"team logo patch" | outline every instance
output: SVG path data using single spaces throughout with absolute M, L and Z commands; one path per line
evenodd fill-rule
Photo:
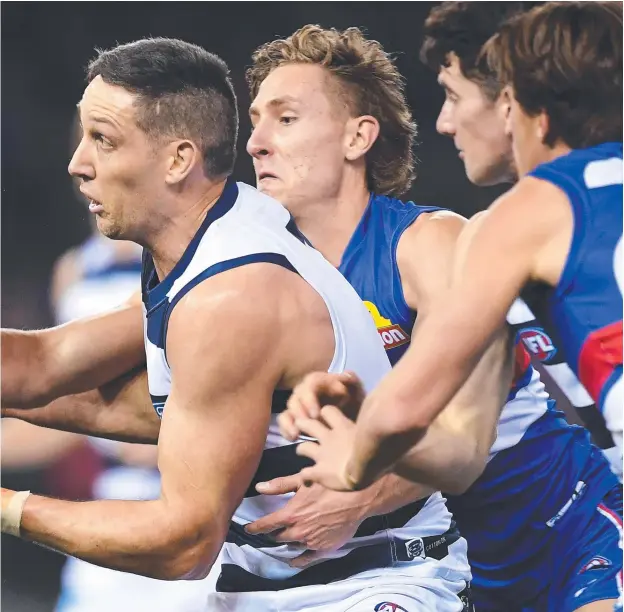
M 374 607 L 374 612 L 409 612 L 405 608 L 399 605 L 392 602 L 381 602 Z
M 364 304 L 370 312 L 386 350 L 392 349 L 410 342 L 410 336 L 397 324 L 393 324 L 391 320 L 382 316 L 375 304 L 369 301 L 363 301 Z
M 424 559 L 426 555 L 425 554 L 425 547 L 422 538 L 415 538 L 405 543 L 408 558 L 413 559 L 420 558 Z
M 612 562 L 608 559 L 602 556 L 594 556 L 594 557 L 580 569 L 578 573 L 581 574 L 591 570 L 596 570 L 605 569 L 612 566 Z
M 557 351 L 551 339 L 542 328 L 534 327 L 523 329 L 520 333 L 520 337 L 523 343 L 531 355 L 543 362 L 548 362 L 556 355 Z

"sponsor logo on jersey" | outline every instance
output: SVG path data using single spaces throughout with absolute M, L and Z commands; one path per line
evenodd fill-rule
M 587 571 L 594 570 L 605 569 L 612 566 L 612 562 L 608 559 L 602 556 L 595 556 L 579 570 L 579 574 L 585 573 Z
M 531 355 L 543 362 L 548 362 L 554 357 L 557 351 L 551 339 L 542 328 L 534 327 L 524 329 L 519 333 L 523 343 Z
M 405 608 L 399 605 L 392 602 L 381 602 L 374 607 L 374 612 L 409 612 Z
M 370 312 L 386 350 L 392 349 L 410 342 L 411 338 L 398 324 L 394 324 L 391 320 L 382 316 L 377 306 L 373 303 L 369 301 L 363 301 L 364 304 Z

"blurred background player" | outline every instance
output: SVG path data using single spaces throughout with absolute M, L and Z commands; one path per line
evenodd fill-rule
M 260 189 L 279 199 L 289 209 L 303 233 L 346 276 L 370 309 L 393 365 L 408 348 L 412 333 L 417 334 L 419 318 L 429 316 L 446 285 L 462 219 L 439 209 L 401 202 L 393 197 L 404 192 L 413 176 L 411 141 L 415 135 L 396 68 L 375 41 L 366 40 L 358 30 L 334 31 L 307 25 L 287 39 L 269 42 L 257 51 L 248 75 L 252 96 L 251 116 L 254 129 L 248 143 Z M 516 377 L 500 399 L 490 378 L 482 376 L 476 392 L 453 398 L 447 417 L 462 438 L 448 444 L 459 448 L 467 442 L 479 450 L 468 462 L 458 461 L 445 480 L 434 483 L 446 491 L 464 495 L 450 497 L 460 529 L 468 535 L 476 609 L 501 610 L 521 606 L 533 609 L 575 610 L 614 595 L 590 574 L 575 578 L 566 565 L 551 562 L 577 554 L 588 562 L 595 556 L 617 550 L 617 533 L 602 523 L 593 502 L 619 486 L 601 452 L 590 443 L 586 430 L 568 425 L 553 405 L 521 342 L 516 348 Z M 272 533 L 280 541 L 304 538 L 327 545 L 336 515 L 353 522 L 344 494 L 333 499 L 326 490 L 301 488 L 289 503 L 290 508 L 251 525 L 252 532 Z M 469 134 L 479 156 L 483 171 L 493 177 L 512 178 L 511 152 L 503 118 L 482 116 L 497 105 L 476 84 L 463 77 L 473 88 L 464 104 L 481 113 L 477 122 L 491 137 L 484 147 L 480 132 Z M 451 19 L 465 46 L 472 35 L 474 56 L 513 8 L 470 3 L 436 12 L 431 20 Z M 581 489 L 582 499 L 571 505 L 565 529 L 554 518 Z M 506 398 L 495 442 L 491 448 L 491 432 Z M 422 464 L 418 482 L 433 483 Z M 420 449 L 421 459 L 432 460 L 432 448 Z M 341 103 L 348 107 L 348 118 L 339 113 Z M 447 461 L 451 462 L 453 448 L 446 448 Z M 573 543 L 567 536 L 572 528 L 577 538 Z M 285 482 L 272 483 L 278 493 Z M 617 573 L 617 558 L 608 576 Z M 496 101 L 502 88 L 494 86 Z M 477 22 L 481 31 L 469 30 Z
M 52 475 L 52 494 L 71 499 L 157 499 L 160 489 L 160 480 L 156 464 L 156 447 L 152 445 L 132 444 L 90 437 L 33 425 L 11 418 L 2 423 L 2 468 L 9 469 L 41 468 Z M 55 265 L 51 286 L 51 304 L 58 324 L 109 311 L 123 303 L 140 289 L 141 247 L 131 242 L 109 240 L 98 231 L 94 219 L 90 217 L 91 235 L 84 243 L 64 254 Z M 167 582 L 99 567 L 69 556 L 62 569 L 60 593 L 55 612 L 134 612 L 145 607 L 155 611 L 167 612 L 173 609 L 183 612 L 200 610 L 208 589 L 207 584 L 196 582 Z M 92 465 L 88 494 L 65 484 L 77 480 L 85 465 Z M 80 141 L 80 135 L 76 133 L 74 145 Z M 77 189 L 78 198 L 87 205 Z

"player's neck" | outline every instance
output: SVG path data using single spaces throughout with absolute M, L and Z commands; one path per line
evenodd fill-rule
M 191 192 L 177 202 L 175 206 L 170 208 L 168 215 L 155 221 L 155 228 L 151 240 L 145 245 L 152 256 L 158 277 L 161 280 L 167 276 L 179 261 L 199 229 L 208 212 L 216 203 L 224 190 L 225 180 L 216 183 L 210 182 L 205 182 L 197 189 Z
M 363 182 L 360 186 L 342 189 L 336 197 L 326 199 L 320 202 L 307 203 L 303 206 L 301 211 L 293 211 L 293 215 L 300 230 L 313 245 L 318 250 L 336 267 L 340 265 L 345 250 L 367 207 L 371 194 Z
M 561 141 L 557 141 L 553 146 L 544 150 L 544 154 L 542 158 L 539 163 L 547 163 L 570 153 L 572 149 L 567 145 Z

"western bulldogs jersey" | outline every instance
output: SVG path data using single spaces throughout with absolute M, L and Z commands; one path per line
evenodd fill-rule
M 551 578 L 542 555 L 546 543 L 547 522 L 574 498 L 577 486 L 588 505 L 599 498 L 617 482 L 600 451 L 589 443 L 587 432 L 582 428 L 569 425 L 554 407 L 522 343 L 516 341 L 515 379 L 499 421 L 496 440 L 490 452 L 488 464 L 483 474 L 463 496 L 448 496 L 448 503 L 462 534 L 467 539 L 478 610 L 480 588 L 497 590 L 520 582 L 527 598 L 541 591 Z M 340 269 L 369 308 L 392 363 L 396 362 L 407 348 L 417 315 L 405 302 L 395 255 L 401 234 L 422 214 L 429 214 L 437 209 L 372 194 L 367 208 L 344 253 Z M 518 313 L 512 309 L 508 316 L 511 323 L 524 323 Z
M 574 217 L 574 231 L 566 263 L 558 286 L 554 288 L 532 285 L 525 292 L 525 298 L 535 313 L 544 317 L 545 328 L 565 350 L 569 365 L 601 409 L 609 427 L 621 446 L 624 387 L 622 380 L 622 286 L 624 275 L 622 236 L 623 211 L 622 202 L 623 190 L 622 143 L 606 143 L 586 149 L 577 150 L 534 169 L 529 175 L 552 183 L 564 191 L 571 205 Z
M 247 534 L 244 525 L 281 508 L 292 495 L 266 496 L 258 494 L 254 488 L 257 482 L 295 473 L 310 462 L 296 455 L 296 445 L 281 437 L 276 421 L 277 415 L 283 409 L 289 392 L 278 391 L 274 394 L 273 413 L 260 464 L 240 506 L 235 513 L 221 555 L 221 572 L 210 610 L 266 609 L 259 603 L 259 593 L 280 593 L 277 607 L 273 598 L 270 609 L 299 609 L 290 601 L 301 600 L 300 586 L 312 593 L 316 602 L 330 601 L 337 596 L 334 584 L 352 584 L 339 595 L 346 596 L 349 589 L 359 591 L 362 578 L 373 580 L 385 575 L 398 573 L 405 579 L 417 582 L 417 576 L 455 576 L 457 580 L 469 580 L 469 570 L 463 554 L 464 541 L 459 536 L 440 494 L 409 505 L 391 514 L 367 519 L 361 525 L 354 538 L 338 551 L 326 554 L 322 562 L 302 570 L 291 567 L 287 561 L 303 552 L 299 546 L 276 543 L 268 536 Z M 222 196 L 211 209 L 180 260 L 168 276 L 159 282 L 150 255 L 144 255 L 142 286 L 145 311 L 145 336 L 149 389 L 157 413 L 162 417 L 171 385 L 171 376 L 164 352 L 168 319 L 177 302 L 197 284 L 216 274 L 255 262 L 268 262 L 285 267 L 305 279 L 325 300 L 335 331 L 335 353 L 329 372 L 340 372 L 347 369 L 356 371 L 370 391 L 389 370 L 390 365 L 371 319 L 356 293 L 337 270 L 309 245 L 298 231 L 288 212 L 279 203 L 244 184 L 228 181 Z M 316 584 L 323 587 L 310 591 Z

